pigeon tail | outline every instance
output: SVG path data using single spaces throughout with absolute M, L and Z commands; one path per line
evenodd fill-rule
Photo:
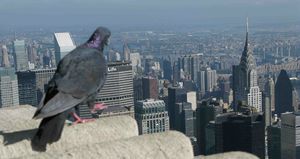
M 47 144 L 50 144 L 59 140 L 61 136 L 65 122 L 66 118 L 66 114 L 62 113 L 57 114 L 57 115 L 49 117 L 43 119 L 39 126 L 38 130 L 31 141 L 31 146 L 34 151 L 37 151 L 42 152 L 46 151 Z

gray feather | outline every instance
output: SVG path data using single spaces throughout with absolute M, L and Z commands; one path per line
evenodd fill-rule
M 61 92 L 56 95 L 49 101 L 43 107 L 43 109 L 41 109 L 38 115 L 34 117 L 35 119 L 44 118 L 55 115 L 59 113 L 63 112 L 77 105 L 83 101 L 84 101 L 84 98 L 79 99 L 75 98 L 68 94 L 62 93 Z

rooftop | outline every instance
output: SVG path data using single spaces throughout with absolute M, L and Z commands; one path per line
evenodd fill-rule
M 54 33 L 54 35 L 55 39 L 60 47 L 65 46 L 75 46 L 74 42 L 73 41 L 69 32 L 63 32 L 59 33 Z

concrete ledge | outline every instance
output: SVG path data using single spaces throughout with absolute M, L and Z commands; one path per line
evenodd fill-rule
M 134 119 L 128 116 L 118 116 L 116 117 L 102 118 L 93 122 L 71 126 L 66 125 L 61 138 L 58 142 L 48 145 L 47 150 L 54 152 L 72 148 L 72 147 L 115 140 L 125 138 L 133 137 L 138 135 L 138 130 L 137 125 Z M 0 122 L 1 120 L 0 129 L 0 150 L 1 158 L 11 158 L 24 156 L 30 154 L 37 154 L 37 152 L 32 151 L 30 144 L 30 140 L 36 132 L 36 128 L 38 127 L 39 121 L 33 120 L 31 118 L 33 114 L 35 109 L 25 107 L 18 109 L 5 109 L 7 108 L 0 109 Z M 23 113 L 25 114 L 22 116 L 18 116 Z M 10 118 L 10 113 L 13 114 Z
M 129 159 L 133 158 L 140 159 L 193 159 L 193 153 L 192 146 L 189 139 L 184 135 L 178 132 L 173 131 L 169 131 L 169 132 L 147 135 L 132 137 L 127 139 L 117 140 L 113 142 L 106 142 L 86 145 L 79 147 L 74 147 L 70 149 L 66 149 L 62 152 L 57 152 L 51 151 L 44 153 L 21 157 L 27 159 L 38 159 L 67 158 L 79 158 L 77 159 L 86 158 L 94 158 L 117 159 L 115 158 Z
M 194 158 L 196 159 L 259 159 L 259 158 L 252 154 L 244 152 L 239 152 L 238 151 L 234 152 L 222 153 L 213 155 L 205 156 L 198 156 Z
M 27 129 L 36 128 L 40 121 L 41 120 L 33 120 L 32 118 L 36 108 L 29 105 L 24 105 L 20 106 L 14 107 L 1 108 L 0 111 L 0 131 L 17 131 Z M 0 141 L 1 143 L 1 139 Z
M 57 142 L 48 146 L 46 153 L 40 153 L 32 151 L 30 144 L 30 140 L 35 133 L 40 121 L 31 119 L 36 108 L 27 105 L 18 107 L 2 108 L 0 110 L 0 158 L 29 158 L 45 159 L 60 158 L 101 158 L 110 159 L 121 158 L 125 159 L 138 158 L 149 158 L 154 159 L 158 158 L 165 159 L 220 159 L 258 159 L 257 157 L 251 154 L 242 152 L 232 152 L 207 156 L 193 156 L 193 149 L 189 139 L 181 133 L 173 131 L 162 133 L 138 136 L 138 130 L 136 122 L 134 119 L 128 116 L 122 116 L 102 118 L 93 122 L 71 126 L 66 125 L 61 139 Z

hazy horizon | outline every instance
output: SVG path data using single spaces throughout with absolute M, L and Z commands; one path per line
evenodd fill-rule
M 243 0 L 228 0 L 220 2 L 220 0 L 188 0 L 184 1 L 178 0 L 166 0 L 162 1 L 154 0 L 149 1 L 133 0 L 105 0 L 101 1 L 93 0 L 82 1 L 78 0 L 26 0 L 22 1 L 12 0 L 0 0 L 0 17 L 2 20 L 1 28 L 20 27 L 48 27 L 55 26 L 59 27 L 68 26 L 87 26 L 102 25 L 110 27 L 130 27 L 134 26 L 138 27 L 149 26 L 165 26 L 214 25 L 241 24 L 245 22 L 245 17 L 249 16 L 251 22 L 257 24 L 272 24 L 270 23 L 282 24 L 300 21 L 300 0 L 255 0 L 251 1 Z

